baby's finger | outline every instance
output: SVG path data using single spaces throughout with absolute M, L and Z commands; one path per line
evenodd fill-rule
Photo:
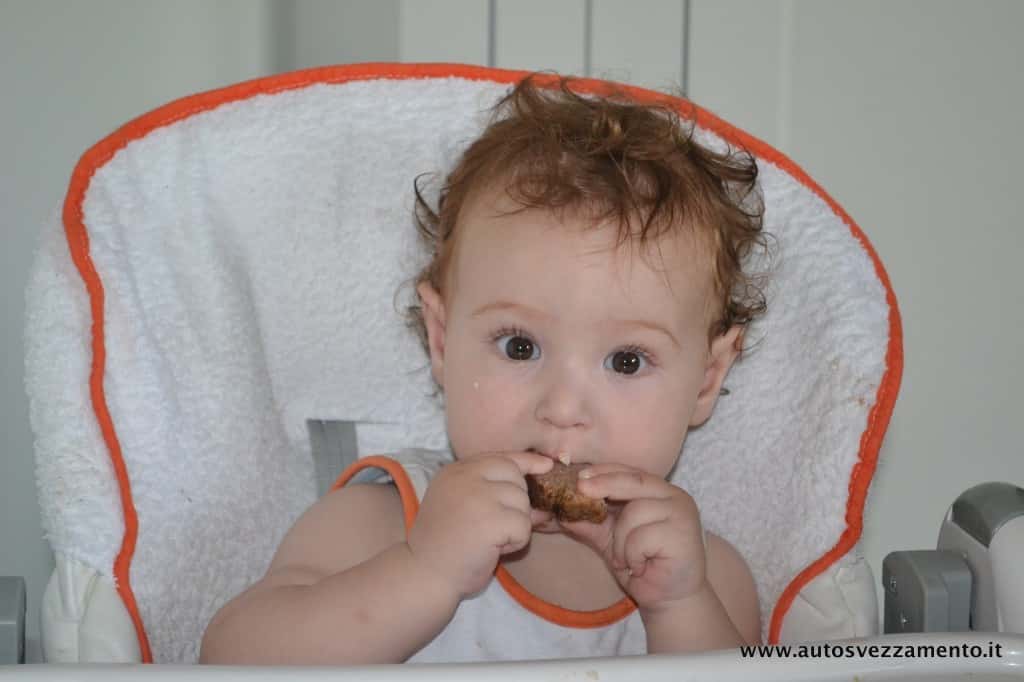
M 582 471 L 576 488 L 586 496 L 622 500 L 632 500 L 640 498 L 668 499 L 681 492 L 678 488 L 659 477 L 637 469 L 626 471 L 611 471 L 584 477 L 586 470 Z
M 629 571 L 630 577 L 641 577 L 645 571 L 649 561 L 659 559 L 668 558 L 671 554 L 670 548 L 672 543 L 671 528 L 665 523 L 655 522 L 634 528 L 628 535 L 625 540 L 624 550 L 621 561 Z
M 673 509 L 670 501 L 657 499 L 637 499 L 627 504 L 622 512 L 617 525 L 613 542 L 613 555 L 621 565 L 624 561 L 625 549 L 627 539 L 633 530 L 649 524 L 666 522 L 671 518 Z
M 610 462 L 608 463 L 592 464 L 588 466 L 582 471 L 588 472 L 588 477 L 611 473 L 619 472 L 623 473 L 627 472 L 640 471 L 639 469 L 620 463 Z
M 553 466 L 554 461 L 550 458 L 540 454 L 531 452 L 508 452 L 506 453 L 501 453 L 503 457 L 509 459 L 515 463 L 519 469 L 522 475 L 533 474 L 543 474 L 549 472 Z
M 500 504 L 508 508 L 513 509 L 522 513 L 528 513 L 530 509 L 529 502 L 529 498 L 525 486 L 521 481 L 517 483 L 509 481 L 491 481 L 488 496 L 493 495 L 493 499 L 497 500 Z
M 532 536 L 532 528 L 529 515 L 518 513 L 516 514 L 509 514 L 502 518 L 498 524 L 498 535 L 502 540 L 496 544 L 500 555 L 518 551 L 528 544 Z

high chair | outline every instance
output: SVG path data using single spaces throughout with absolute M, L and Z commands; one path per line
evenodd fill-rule
M 278 75 L 180 99 L 131 121 L 87 151 L 74 171 L 62 213 L 45 228 L 27 292 L 27 375 L 43 523 L 57 560 L 42 609 L 43 650 L 48 661 L 196 662 L 203 630 L 218 608 L 264 574 L 274 550 L 289 527 L 351 459 L 413 447 L 447 448 L 442 405 L 432 397 L 428 360 L 399 315 L 415 298 L 409 280 L 426 262 L 413 225 L 413 179 L 420 173 L 447 170 L 486 123 L 490 108 L 525 72 L 447 64 L 354 64 Z M 899 388 L 903 362 L 900 314 L 886 271 L 864 232 L 810 176 L 780 152 L 690 102 L 635 87 L 620 87 L 638 101 L 667 103 L 695 124 L 697 139 L 717 149 L 745 147 L 758 161 L 773 258 L 750 262 L 753 272 L 770 269 L 766 315 L 749 326 L 742 355 L 709 422 L 690 433 L 672 480 L 695 496 L 705 528 L 726 538 L 747 559 L 755 578 L 769 644 L 878 635 L 875 580 L 859 547 L 865 499 Z M 609 91 L 609 82 L 581 78 L 576 87 L 589 95 Z

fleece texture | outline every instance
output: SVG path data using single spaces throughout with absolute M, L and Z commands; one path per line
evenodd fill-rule
M 307 421 L 313 419 L 356 421 L 360 455 L 393 453 L 408 447 L 447 449 L 443 404 L 433 397 L 427 357 L 398 314 L 416 300 L 410 280 L 427 261 L 412 224 L 414 176 L 449 169 L 486 123 L 490 108 L 521 73 L 448 65 L 355 65 L 269 78 L 174 103 L 131 123 L 88 152 L 76 170 L 63 215 L 45 229 L 27 292 L 27 378 L 44 528 L 54 549 L 94 567 L 114 582 L 137 620 L 142 647 L 157 662 L 195 662 L 203 629 L 218 608 L 262 575 L 283 535 L 316 497 Z M 788 158 L 703 111 L 697 111 L 697 139 L 715 148 L 744 144 L 757 156 L 774 259 L 748 262 L 753 271 L 774 270 L 766 292 L 768 313 L 747 331 L 748 353 L 734 366 L 712 419 L 690 433 L 673 479 L 695 497 L 707 529 L 725 537 L 747 558 L 759 587 L 766 637 L 777 634 L 788 604 L 801 585 L 844 556 L 859 537 L 864 498 L 895 397 L 902 363 L 898 312 L 883 267 L 863 234 L 832 200 Z

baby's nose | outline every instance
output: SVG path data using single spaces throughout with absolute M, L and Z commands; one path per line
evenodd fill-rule
M 556 427 L 564 429 L 585 426 L 588 421 L 587 411 L 585 400 L 580 396 L 571 394 L 566 391 L 558 391 L 547 394 L 538 404 L 536 410 L 536 418 L 540 421 L 548 423 Z

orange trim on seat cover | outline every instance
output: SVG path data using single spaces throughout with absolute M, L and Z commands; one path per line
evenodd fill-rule
M 64 203 L 63 220 L 71 257 L 82 278 L 90 301 L 92 361 L 89 380 L 91 402 L 117 478 L 125 527 L 122 543 L 113 567 L 119 593 L 134 623 L 144 662 L 153 662 L 149 642 L 131 587 L 130 569 L 138 534 L 138 521 L 120 443 L 105 400 L 104 286 L 90 256 L 88 231 L 84 223 L 82 204 L 94 173 L 125 146 L 157 129 L 230 102 L 320 84 L 332 84 L 373 79 L 460 78 L 512 84 L 530 72 L 456 64 L 435 63 L 427 64 L 366 63 L 316 68 L 261 78 L 179 99 L 132 120 L 87 150 L 75 167 Z M 886 358 L 886 368 L 861 440 L 859 459 L 851 474 L 846 517 L 847 526 L 835 546 L 796 576 L 780 597 L 772 615 L 768 642 L 777 643 L 783 617 L 800 589 L 849 550 L 861 535 L 864 503 L 901 381 L 903 364 L 901 320 L 891 282 L 875 250 L 860 229 L 841 207 L 796 164 L 767 144 L 734 127 L 692 103 L 638 87 L 582 78 L 575 81 L 578 91 L 601 95 L 617 88 L 640 101 L 666 104 L 729 142 L 746 148 L 757 156 L 782 168 L 822 199 L 839 215 L 870 256 L 880 281 L 884 284 L 889 311 L 890 335 Z M 541 73 L 536 82 L 547 86 L 557 81 L 558 75 Z

